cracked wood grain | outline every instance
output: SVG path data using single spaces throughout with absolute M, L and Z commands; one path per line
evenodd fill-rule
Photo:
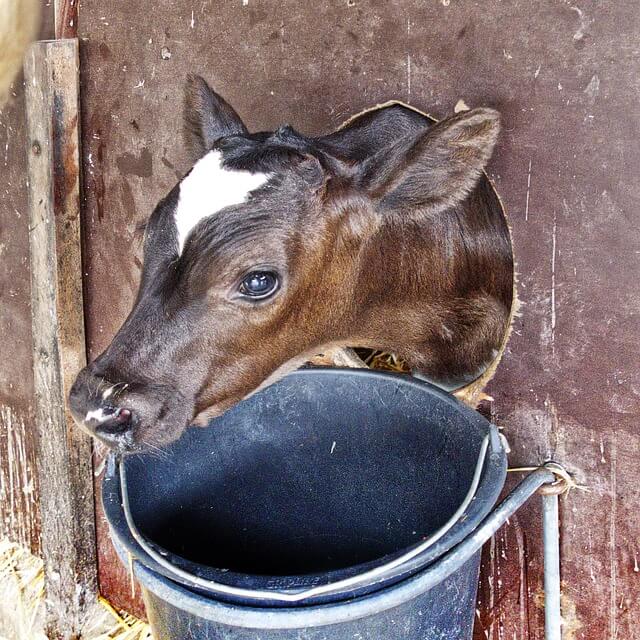
M 78 638 L 83 613 L 94 597 L 96 589 L 96 559 L 90 440 L 75 427 L 66 408 L 65 399 L 74 375 L 85 362 L 85 351 L 80 242 L 78 93 L 78 40 L 58 40 L 33 43 L 25 59 L 28 149 L 32 321 L 35 398 L 35 424 L 37 431 L 37 470 L 40 492 L 40 507 L 42 534 L 42 553 L 45 565 L 47 597 L 47 623 L 49 638 Z

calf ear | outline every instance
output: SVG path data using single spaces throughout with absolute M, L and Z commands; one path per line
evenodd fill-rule
M 210 150 L 216 141 L 225 136 L 247 133 L 247 129 L 234 109 L 220 96 L 211 89 L 203 78 L 197 75 L 189 75 L 187 78 L 185 96 L 185 128 L 188 145 L 194 153 L 200 157 Z
M 404 137 L 379 151 L 363 163 L 359 173 L 360 185 L 375 199 L 379 200 L 383 208 L 397 209 L 416 208 L 433 213 L 444 210 L 462 201 L 476 185 L 491 155 L 499 133 L 499 113 L 491 109 L 476 109 L 442 121 L 423 131 Z

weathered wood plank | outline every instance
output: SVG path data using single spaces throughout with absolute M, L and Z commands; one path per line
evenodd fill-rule
M 0 404 L 0 538 L 6 537 L 35 552 L 39 552 L 39 519 L 35 453 L 29 418 L 8 404 Z
M 0 334 L 3 338 L 0 342 L 0 456 L 0 538 L 7 538 L 29 548 L 35 553 L 40 553 L 37 478 L 35 468 L 35 439 L 32 433 L 32 353 L 29 297 L 28 231 L 25 140 L 23 97 L 19 82 L 13 84 L 18 96 L 0 109 L 0 182 L 3 187 L 0 191 Z
M 40 555 L 39 495 L 36 471 L 35 438 L 33 431 L 33 381 L 30 305 L 30 278 L 28 254 L 28 205 L 25 142 L 26 130 L 23 83 L 21 74 L 14 79 L 7 102 L 0 107 L 0 223 L 0 334 L 3 338 L 0 342 L 0 459 L 0 535 L 27 547 L 35 554 Z M 40 38 L 45 39 L 53 35 L 53 8 L 48 0 L 40 0 L 41 12 Z
M 75 38 L 77 35 L 79 7 L 79 0 L 55 0 L 54 4 L 55 10 L 55 30 L 56 38 L 60 39 L 67 38 Z
M 34 43 L 25 58 L 29 170 L 31 287 L 36 427 L 38 436 L 37 453 L 42 534 L 42 550 L 47 580 L 47 619 L 50 638 L 74 638 L 79 633 L 81 617 L 88 602 L 92 601 L 96 588 L 96 561 L 90 439 L 75 428 L 65 405 L 65 399 L 74 375 L 86 361 L 82 300 L 79 199 L 78 43 L 75 39 Z

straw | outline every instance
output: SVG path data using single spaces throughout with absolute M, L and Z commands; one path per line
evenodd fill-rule
M 42 560 L 33 555 L 29 551 L 7 539 L 0 539 L 0 640 L 48 640 L 44 630 L 44 617 L 45 579 Z M 118 611 L 105 599 L 99 596 L 87 613 L 83 622 L 81 633 L 82 640 L 152 640 L 152 636 L 148 625 L 130 615 Z

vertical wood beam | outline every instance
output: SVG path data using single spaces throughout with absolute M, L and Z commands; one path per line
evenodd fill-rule
M 78 34 L 79 0 L 54 0 L 55 16 L 55 33 L 57 39 L 70 38 L 76 38 Z
M 79 118 L 79 67 L 78 40 L 69 39 L 33 43 L 25 58 L 25 78 L 27 111 L 32 320 L 38 469 L 42 531 L 42 552 L 45 565 L 47 597 L 47 622 L 49 638 L 79 638 L 83 612 L 94 600 L 97 586 L 96 573 L 95 522 L 93 503 L 90 439 L 76 428 L 66 407 L 66 397 L 74 376 L 86 361 L 83 308 L 80 231 Z

